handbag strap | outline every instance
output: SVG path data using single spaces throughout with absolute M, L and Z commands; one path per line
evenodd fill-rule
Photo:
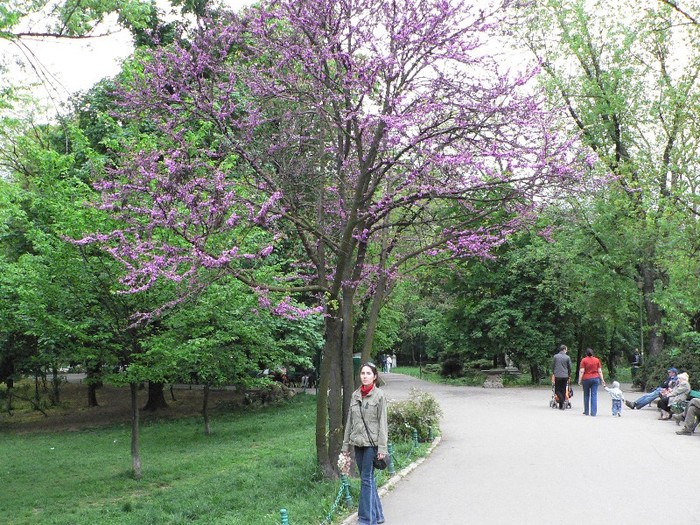
M 359 402 L 359 409 L 361 417 L 367 433 L 368 438 L 373 448 L 377 446 L 375 444 L 371 437 L 369 430 L 363 415 L 362 405 L 362 401 L 361 399 L 357 402 Z

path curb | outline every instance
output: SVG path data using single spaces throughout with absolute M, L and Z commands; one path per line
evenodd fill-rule
M 426 460 L 441 441 L 441 436 L 437 436 L 433 441 L 423 457 L 419 458 L 398 472 L 393 476 L 383 485 L 377 490 L 380 498 L 393 489 L 396 484 Z M 356 511 L 343 520 L 340 525 L 353 525 L 358 516 Z

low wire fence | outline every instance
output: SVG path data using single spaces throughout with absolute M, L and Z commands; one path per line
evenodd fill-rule
M 418 439 L 418 431 L 413 429 L 410 447 L 406 453 L 399 453 L 392 443 L 388 443 L 389 460 L 386 470 L 374 470 L 377 487 L 384 485 L 399 470 L 408 466 L 415 456 L 421 445 Z M 359 494 L 360 479 L 349 478 L 346 474 L 341 474 L 338 491 L 331 507 L 320 525 L 331 525 L 339 510 L 346 511 L 354 506 L 353 494 Z M 293 525 L 287 510 L 283 508 L 280 512 L 281 525 Z M 422 445 L 427 449 L 434 438 L 432 428 L 429 428 L 428 441 Z

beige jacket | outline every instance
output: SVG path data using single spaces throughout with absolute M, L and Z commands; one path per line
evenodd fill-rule
M 376 385 L 363 400 L 359 389 L 353 392 L 348 417 L 346 423 L 342 451 L 347 453 L 351 445 L 363 447 L 372 446 L 368 437 L 360 412 L 361 411 L 374 443 L 378 448 L 378 454 L 388 454 L 387 402 L 383 392 Z
M 690 384 L 686 381 L 679 381 L 669 395 L 669 406 L 671 406 L 687 399 L 691 389 Z

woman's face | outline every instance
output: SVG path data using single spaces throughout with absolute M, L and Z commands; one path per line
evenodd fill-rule
M 361 383 L 366 386 L 374 383 L 376 377 L 372 369 L 368 366 L 363 366 L 360 371 L 360 375 Z

